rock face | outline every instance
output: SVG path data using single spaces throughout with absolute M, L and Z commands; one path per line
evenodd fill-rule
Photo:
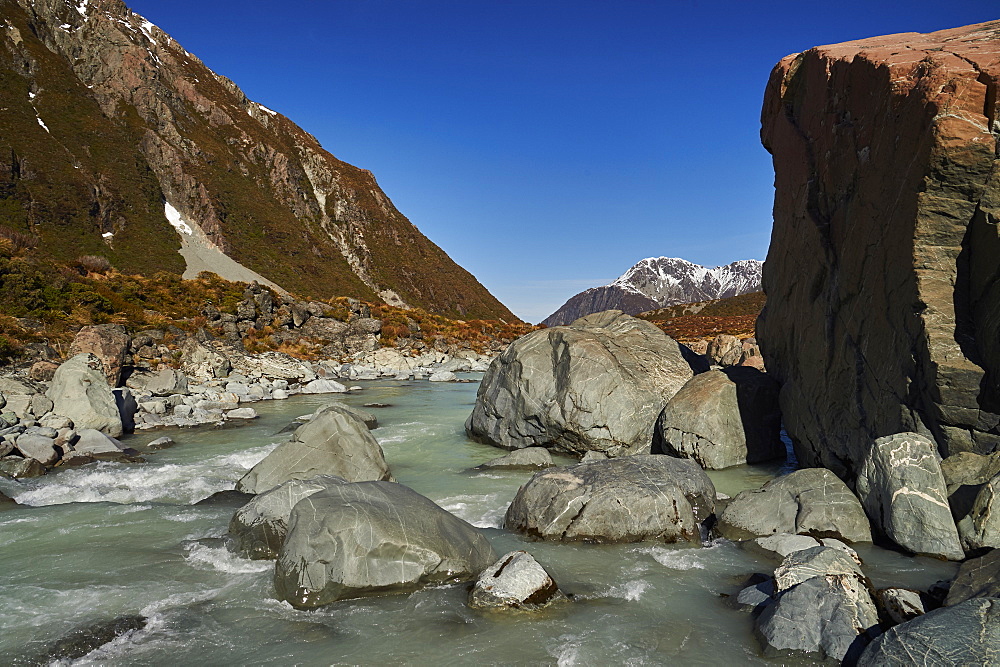
M 962 564 L 950 588 L 945 602 L 945 606 L 953 606 L 973 598 L 989 597 L 993 598 L 1000 597 L 1000 550 L 993 550 L 981 557 L 971 559 Z
M 385 592 L 403 592 L 425 584 L 467 580 L 473 578 L 497 559 L 494 550 L 481 532 L 405 486 L 384 482 L 367 482 L 335 486 L 299 501 L 291 512 L 287 536 L 276 561 L 275 582 L 278 596 L 298 608 L 311 608 L 341 599 Z
M 473 587 L 469 597 L 469 605 L 474 608 L 487 609 L 503 609 L 536 610 L 566 599 L 548 572 L 526 551 L 514 551 L 506 555 L 482 572 Z
M 779 385 L 765 374 L 753 368 L 737 367 L 721 371 L 713 370 L 694 376 L 669 401 L 657 420 L 652 443 L 652 452 L 693 459 L 706 469 L 716 469 L 786 457 L 785 445 L 780 439 L 781 417 L 778 405 Z
M 747 540 L 757 537 L 784 533 L 808 535 L 821 538 L 831 537 L 851 542 L 871 542 L 871 532 L 868 519 L 859 501 L 842 481 L 827 469 L 814 468 L 799 470 L 771 481 L 758 491 L 742 491 L 730 502 L 720 516 L 717 529 L 724 537 L 734 540 Z
M 873 641 L 861 655 L 857 665 L 864 667 L 901 667 L 917 664 L 929 667 L 948 667 L 954 665 L 994 665 L 1000 662 L 1000 599 L 977 599 L 965 602 L 957 606 L 939 609 L 892 628 Z
M 237 491 L 258 494 L 267 491 L 284 482 L 295 479 L 304 480 L 320 475 L 333 475 L 349 481 L 375 481 L 390 480 L 391 476 L 381 448 L 372 436 L 368 428 L 353 412 L 333 403 L 316 412 L 309 422 L 297 428 L 290 441 L 281 444 L 247 473 L 237 484 Z
M 958 523 L 959 532 L 964 547 L 971 551 L 986 548 L 996 549 L 1000 547 L 1000 505 L 997 501 L 1000 496 L 1000 474 L 983 485 L 974 502 L 969 514 Z
M 654 455 L 637 455 L 623 458 L 580 464 L 537 473 L 518 491 L 505 516 L 504 527 L 546 540 L 610 542 L 632 542 L 644 540 L 679 541 L 700 539 L 699 524 L 714 512 L 715 490 L 711 480 L 694 461 Z
M 535 331 L 517 340 L 491 364 L 479 387 L 475 408 L 466 423 L 466 432 L 475 440 L 507 449 L 541 446 L 578 455 L 593 449 L 615 456 L 649 451 L 654 424 L 665 404 L 694 374 L 679 344 L 651 324 L 614 310 L 582 318 L 569 326 Z
M 227 279 L 276 284 L 292 291 L 325 297 L 344 295 L 413 306 L 458 318 L 517 319 L 470 275 L 412 225 L 394 206 L 369 172 L 336 159 L 311 136 L 281 114 L 249 100 L 235 83 L 213 72 L 168 35 L 118 1 L 69 3 L 64 0 L 19 0 L 4 7 L 5 30 L 0 31 L 0 69 L 5 83 L 6 130 L 0 140 L 0 152 L 11 157 L 0 168 L 0 192 L 9 193 L 11 214 L 4 224 L 41 236 L 38 254 L 66 261 L 89 255 L 104 258 L 121 271 L 149 274 L 164 270 L 195 277 L 200 270 L 214 271 Z
M 878 439 L 868 453 L 859 472 L 856 485 L 858 496 L 873 524 L 895 543 L 912 552 L 956 560 L 964 558 L 956 526 L 947 501 L 947 489 L 933 441 L 914 433 L 902 433 Z
M 77 355 L 66 361 L 57 369 L 49 389 L 46 394 L 53 403 L 53 412 L 71 419 L 76 428 L 91 428 L 116 438 L 122 435 L 123 429 L 121 417 L 113 394 L 107 381 L 102 361 L 92 354 L 87 353 Z
M 333 486 L 348 483 L 339 477 L 321 475 L 305 480 L 292 480 L 279 485 L 271 490 L 256 496 L 234 514 L 229 525 L 229 535 L 232 540 L 232 549 L 250 559 L 275 559 L 286 537 L 288 520 L 294 506 L 301 500 Z
M 613 309 L 633 315 L 666 306 L 726 298 L 760 290 L 761 261 L 755 260 L 742 260 L 711 269 L 677 258 L 658 257 L 643 259 L 609 285 L 592 288 L 574 296 L 542 322 L 549 327 L 565 325 L 590 314 Z
M 816 48 L 784 58 L 772 72 L 762 111 L 762 141 L 773 156 L 775 175 L 774 229 L 762 279 L 768 302 L 756 329 L 768 372 L 783 384 L 781 397 L 785 426 L 803 465 L 828 467 L 847 480 L 853 477 L 876 438 L 911 430 L 932 437 L 944 457 L 960 451 L 991 452 L 1000 444 L 1000 350 L 995 343 L 1000 323 L 1000 276 L 995 262 L 1000 244 L 1000 171 L 997 167 L 997 83 L 1000 76 L 1000 23 L 994 22 L 926 34 L 905 33 Z
M 776 599 L 773 604 L 766 606 L 757 619 L 756 633 L 769 657 L 795 651 L 814 653 L 837 660 L 856 659 L 864 645 L 866 633 L 877 631 L 878 613 L 860 568 L 845 552 L 827 547 L 817 547 L 790 554 L 775 572 Z
M 71 344 L 69 352 L 72 356 L 83 353 L 92 353 L 100 359 L 104 367 L 108 383 L 113 388 L 120 384 L 122 369 L 126 362 L 129 350 L 131 339 L 123 326 L 114 324 L 85 326 L 79 331 Z

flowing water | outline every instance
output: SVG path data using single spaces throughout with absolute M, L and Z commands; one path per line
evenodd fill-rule
M 255 405 L 262 418 L 243 426 L 171 431 L 176 447 L 146 454 L 147 464 L 100 463 L 18 482 L 0 478 L 0 490 L 27 506 L 0 513 L 0 664 L 30 664 L 72 630 L 136 613 L 149 618 L 146 627 L 122 635 L 72 664 L 161 665 L 522 664 L 597 665 L 620 664 L 810 664 L 808 660 L 767 661 L 760 657 L 749 615 L 728 608 L 724 595 L 735 593 L 747 574 L 772 571 L 776 563 L 760 560 L 722 539 L 699 547 L 645 543 L 609 546 L 531 542 L 499 528 L 507 505 L 530 472 L 472 472 L 473 467 L 505 452 L 466 440 L 463 423 L 473 406 L 477 384 L 375 381 L 343 399 L 350 404 L 383 403 L 391 406 L 374 410 L 382 425 L 374 432 L 397 479 L 484 530 L 499 554 L 524 547 L 546 566 L 573 601 L 539 614 L 483 613 L 465 607 L 466 585 L 434 587 L 413 593 L 339 602 L 317 610 L 299 611 L 274 598 L 271 561 L 249 561 L 229 553 L 223 539 L 236 504 L 194 504 L 228 488 L 285 437 L 278 433 L 293 419 L 331 401 L 330 397 L 306 396 Z M 953 576 L 955 566 L 868 547 L 858 549 L 874 584 L 919 587 Z M 779 472 L 779 467 L 742 467 L 711 474 L 720 492 L 730 495 L 759 486 Z M 138 449 L 164 432 L 132 436 L 125 443 Z

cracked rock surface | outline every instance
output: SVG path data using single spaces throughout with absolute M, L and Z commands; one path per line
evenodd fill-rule
M 693 461 L 658 455 L 637 455 L 623 458 L 598 461 L 539 472 L 519 490 L 505 515 L 504 527 L 546 540 L 613 542 L 632 542 L 646 540 L 673 542 L 700 539 L 699 524 L 714 512 L 715 488 L 705 472 Z
M 775 572 L 775 602 L 765 607 L 757 619 L 755 630 L 767 656 L 774 657 L 790 652 L 818 653 L 822 656 L 839 660 L 857 656 L 866 642 L 868 633 L 873 632 L 879 623 L 877 610 L 870 593 L 867 581 L 859 566 L 849 555 L 838 549 L 819 546 L 789 554 Z
M 992 452 L 1000 442 L 1000 347 L 995 344 L 1000 320 L 1000 232 L 1000 178 L 997 85 L 1000 74 L 1000 22 L 995 21 L 926 34 L 906 33 L 819 47 L 784 58 L 771 73 L 762 112 L 762 142 L 772 155 L 775 172 L 774 228 L 761 282 L 769 300 L 756 328 L 768 373 L 782 383 L 781 404 L 785 426 L 803 466 L 826 466 L 850 482 L 875 438 L 908 430 L 932 436 L 944 457 L 960 451 Z
M 537 610 L 566 598 L 548 572 L 527 552 L 522 550 L 509 553 L 481 573 L 470 592 L 469 605 L 475 608 Z
M 739 493 L 727 506 L 720 516 L 717 529 L 722 536 L 735 541 L 783 533 L 809 535 L 821 538 L 835 538 L 851 542 L 872 542 L 869 521 L 859 501 L 845 484 L 830 471 L 822 468 L 807 468 L 770 481 L 759 490 L 750 490 Z
M 927 667 L 949 667 L 953 665 L 994 665 L 1000 662 L 1000 599 L 974 599 L 955 606 L 938 609 L 892 628 L 873 641 L 862 654 L 858 662 L 859 666 L 900 667 L 918 664 Z
M 517 340 L 491 364 L 479 387 L 475 408 L 466 423 L 466 432 L 475 440 L 510 450 L 538 446 L 578 455 L 593 450 L 613 456 L 649 452 L 655 420 L 667 402 L 695 373 L 684 355 L 695 356 L 652 324 L 615 311 L 605 311 L 576 320 L 573 324 L 535 331 Z
M 381 593 L 404 592 L 426 584 L 465 581 L 473 578 L 498 559 L 485 536 L 477 529 L 406 486 L 390 482 L 361 482 L 332 486 L 299 501 L 291 511 L 286 539 L 278 555 L 275 568 L 275 585 L 278 597 L 301 609 L 316 607 L 342 599 Z
M 929 555 L 952 560 L 961 560 L 965 557 L 947 499 L 947 486 L 941 470 L 940 461 L 932 441 L 916 433 L 901 433 L 877 439 L 861 466 L 856 485 L 858 496 L 873 524 L 895 543 L 913 553 Z

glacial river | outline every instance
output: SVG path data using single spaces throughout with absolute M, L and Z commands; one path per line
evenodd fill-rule
M 483 613 L 465 607 L 466 585 L 436 587 L 409 594 L 340 602 L 317 610 L 298 611 L 274 598 L 272 562 L 240 559 L 227 550 L 223 541 L 234 504 L 194 504 L 233 484 L 285 436 L 277 434 L 293 419 L 331 401 L 331 396 L 311 396 L 254 404 L 262 418 L 246 425 L 147 433 L 126 438 L 126 444 L 139 449 L 156 437 L 170 434 L 177 446 L 146 454 L 147 463 L 90 465 L 20 482 L 0 478 L 0 490 L 27 506 L 0 512 L 0 664 L 32 664 L 62 637 L 77 629 L 130 614 L 148 617 L 147 627 L 127 633 L 71 664 L 83 665 L 470 665 L 474 664 L 663 665 L 812 664 L 806 660 L 766 660 L 760 657 L 749 614 L 731 609 L 725 600 L 751 572 L 771 572 L 777 563 L 756 558 L 724 540 L 695 547 L 645 543 L 610 546 L 532 542 L 499 528 L 507 505 L 530 472 L 472 472 L 473 467 L 505 452 L 466 440 L 463 425 L 472 408 L 478 384 L 376 381 L 341 399 L 350 404 L 383 403 L 391 407 L 373 409 L 381 424 L 375 432 L 396 479 L 485 531 L 498 553 L 527 548 L 574 600 L 540 614 Z M 922 587 L 954 575 L 954 565 L 861 546 L 866 572 L 876 586 Z M 710 473 L 719 491 L 728 495 L 759 486 L 782 470 L 778 465 Z

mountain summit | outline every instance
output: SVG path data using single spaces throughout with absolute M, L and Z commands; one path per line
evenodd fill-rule
M 5 157 L 0 163 L 0 235 L 31 239 L 39 255 L 67 263 L 83 255 L 103 256 L 123 272 L 149 274 L 165 270 L 190 276 L 207 269 L 236 281 L 257 279 L 309 297 L 352 296 L 464 318 L 517 318 L 395 209 L 370 172 L 340 161 L 321 147 L 315 138 L 282 115 L 248 99 L 232 81 L 213 72 L 167 34 L 117 0 L 0 0 L 0 151 Z
M 757 260 L 740 260 L 727 265 L 711 269 L 679 258 L 657 257 L 641 260 L 609 285 L 589 289 L 574 296 L 542 322 L 547 326 L 563 325 L 589 314 L 611 309 L 621 310 L 629 314 L 635 314 L 672 305 L 726 298 L 760 290 L 762 262 Z

